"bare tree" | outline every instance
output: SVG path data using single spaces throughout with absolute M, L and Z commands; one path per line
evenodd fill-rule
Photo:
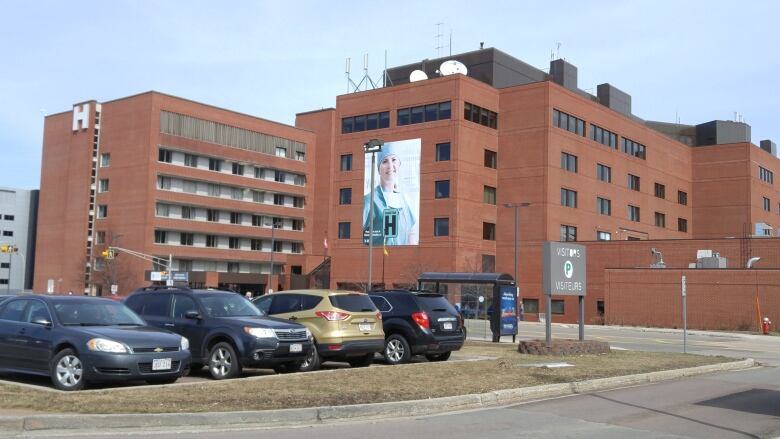
M 120 285 L 126 281 L 130 276 L 127 265 L 126 258 L 117 258 L 115 254 L 113 258 L 104 258 L 101 270 L 94 269 L 93 273 L 94 279 L 94 283 L 101 286 L 103 295 L 109 294 L 112 285 Z M 107 239 L 106 243 L 107 247 L 113 246 L 117 246 L 122 235 L 114 233 L 110 231 L 106 231 Z

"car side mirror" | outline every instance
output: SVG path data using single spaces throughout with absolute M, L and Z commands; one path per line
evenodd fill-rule
M 190 310 L 185 313 L 185 318 L 190 319 L 199 320 L 202 318 L 199 312 L 194 310 Z
M 36 318 L 38 319 L 34 319 L 31 323 L 38 325 L 40 325 L 46 327 L 50 327 L 52 326 L 52 322 L 44 318 Z

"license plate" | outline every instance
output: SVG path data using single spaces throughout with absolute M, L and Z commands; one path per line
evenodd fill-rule
M 302 352 L 302 344 L 296 343 L 295 344 L 291 344 L 289 350 L 291 353 L 295 353 Z
M 443 329 L 446 330 L 452 330 L 453 328 L 453 324 L 450 322 L 447 322 L 443 323 Z
M 169 358 L 165 358 L 161 359 L 153 359 L 152 366 L 152 370 L 156 371 L 159 370 L 170 370 L 171 368 L 171 359 Z
M 360 331 L 367 332 L 371 330 L 371 324 L 369 323 L 360 323 L 359 325 L 359 329 Z

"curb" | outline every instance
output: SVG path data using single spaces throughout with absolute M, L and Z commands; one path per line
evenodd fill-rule
M 149 414 L 74 415 L 0 416 L 0 436 L 53 433 L 74 435 L 105 430 L 129 430 L 142 428 L 146 430 L 180 428 L 191 430 L 219 427 L 244 428 L 297 426 L 343 421 L 364 420 L 393 417 L 430 415 L 462 410 L 497 407 L 539 399 L 565 396 L 575 394 L 609 390 L 623 387 L 640 385 L 717 372 L 747 369 L 758 365 L 752 358 L 741 361 L 664 371 L 567 383 L 501 390 L 485 393 L 420 400 L 341 406 L 236 412 Z

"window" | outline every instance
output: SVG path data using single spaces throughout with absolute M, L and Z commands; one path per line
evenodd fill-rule
M 482 272 L 491 273 L 496 272 L 495 267 L 495 255 L 489 255 L 483 254 L 481 260 L 482 258 Z
M 449 180 L 442 180 L 438 181 L 435 181 L 435 198 L 438 199 L 449 198 L 450 194 L 450 184 Z
M 351 171 L 352 169 L 352 154 L 343 154 L 345 155 L 341 155 L 340 166 L 340 170 L 343 171 Z
M 236 163 L 232 163 L 232 168 L 231 170 L 232 174 L 237 175 L 244 175 L 244 171 L 245 167 L 243 164 Z
M 577 208 L 577 192 L 569 189 L 561 188 L 561 205 L 566 207 Z
M 611 183 L 611 167 L 601 164 L 597 164 L 597 176 L 598 180 L 609 183 Z
M 303 249 L 302 243 L 298 242 L 292 242 L 291 245 L 291 252 L 297 254 L 302 253 L 302 247 Z
M 184 162 L 185 166 L 192 167 L 197 167 L 198 163 L 198 156 L 184 153 Z
M 304 221 L 300 219 L 293 219 L 292 222 L 292 230 L 297 231 L 302 231 L 304 226 Z
M 663 228 L 665 228 L 665 214 L 657 212 L 655 212 L 655 226 Z
M 304 206 L 304 198 L 302 197 L 293 197 L 292 202 L 293 200 L 293 207 L 298 208 L 303 208 Z
M 636 206 L 630 205 L 628 207 L 628 218 L 630 221 L 639 222 L 640 220 L 640 208 Z
M 282 171 L 278 170 L 274 170 L 274 181 L 279 182 L 285 182 L 285 173 Z
M 242 200 L 244 197 L 244 190 L 241 188 L 235 187 L 229 188 L 230 190 L 230 197 L 235 200 Z
M 275 155 L 278 157 L 287 157 L 287 150 L 285 147 L 281 147 L 277 146 L 275 149 Z
M 97 218 L 106 218 L 108 214 L 108 206 L 106 205 L 99 205 L 98 208 L 98 213 Z
M 497 200 L 496 187 L 484 186 L 483 189 L 483 202 L 486 204 L 497 205 Z
M 591 123 L 590 128 L 591 139 L 597 142 L 614 149 L 617 149 L 617 135 L 612 132 L 597 126 Z
M 607 241 L 611 240 L 611 233 L 607 232 L 599 231 L 597 231 L 597 240 L 602 241 Z
M 295 154 L 295 160 L 300 161 L 305 161 L 305 152 L 300 151 L 296 151 Z
M 97 231 L 96 234 L 96 244 L 105 244 L 106 242 L 106 232 L 104 231 Z
M 218 159 L 213 158 L 209 158 L 209 170 L 218 172 L 222 170 L 221 169 L 222 161 Z
M 209 247 L 214 248 L 218 247 L 218 237 L 215 235 L 206 235 L 206 247 Z
M 250 239 L 250 249 L 254 251 L 261 251 L 262 249 L 262 240 L 258 239 Z
M 158 160 L 159 162 L 170 163 L 172 162 L 172 151 L 163 149 L 160 149 L 158 155 Z
M 100 180 L 99 181 L 98 192 L 102 193 L 104 192 L 108 192 L 109 188 L 109 180 L 107 179 L 102 179 Z
M 655 185 L 655 197 L 663 199 L 665 199 L 665 185 L 656 182 Z
M 167 232 L 165 231 L 159 230 L 155 230 L 154 233 L 154 242 L 157 244 L 163 244 L 167 243 Z
M 680 191 L 678 189 L 678 203 L 682 205 L 687 205 L 687 194 L 686 192 Z
M 6 269 L 10 268 L 10 263 L 6 262 L 2 262 L 1 264 L 0 262 L 0 269 Z
M 769 198 L 765 197 L 763 197 L 763 210 L 768 211 L 768 212 L 771 211 L 771 202 Z
M 208 209 L 206 210 L 207 214 L 207 221 L 212 222 L 219 222 L 219 216 L 220 218 L 219 210 L 213 209 Z
M 496 224 L 492 223 L 483 222 L 483 240 L 488 240 L 495 241 L 496 237 L 495 236 L 495 225 Z
M 15 217 L 14 215 L 3 215 L 3 219 L 7 221 L 14 221 Z
M 449 218 L 434 218 L 434 236 L 440 237 L 443 236 L 449 236 Z
M 553 111 L 553 125 L 559 128 L 563 129 L 581 136 L 585 136 L 585 122 L 581 119 L 575 117 L 559 110 L 555 109 Z
M 239 273 L 240 271 L 240 263 L 236 262 L 228 262 L 227 265 L 227 272 L 232 273 Z
M 683 232 L 687 232 L 687 219 L 682 218 L 678 218 L 678 231 Z
M 577 156 L 563 152 L 561 154 L 561 168 L 567 171 L 577 173 Z
M 522 301 L 523 309 L 524 313 L 531 314 L 535 314 L 539 313 L 539 303 L 538 299 L 530 299 L 524 298 Z
M 497 167 L 497 153 L 494 151 L 488 150 L 486 149 L 484 153 L 484 166 L 489 168 L 496 169 Z
M 236 237 L 229 237 L 229 248 L 232 249 L 240 249 L 241 245 L 241 242 L 240 238 Z
M 241 224 L 242 222 L 242 213 L 238 212 L 230 212 L 230 223 L 233 224 Z
M 181 233 L 180 236 L 180 244 L 184 246 L 192 246 L 194 242 L 194 234 L 192 233 Z
M 345 134 L 385 128 L 389 128 L 389 112 L 381 112 L 364 115 L 356 116 L 342 118 L 342 134 Z
M 397 110 L 397 125 L 400 126 L 419 123 L 450 119 L 451 117 L 451 102 L 442 102 L 433 104 L 401 109 Z
M 497 129 L 497 123 L 498 117 L 497 113 L 466 102 L 464 106 L 464 119 L 491 128 Z
M 157 204 L 156 207 L 156 215 L 162 217 L 169 217 L 170 215 L 170 205 L 166 204 Z
M 277 205 L 284 205 L 284 195 L 282 194 L 274 194 L 274 204 Z
M 772 184 L 773 184 L 773 172 L 767 169 L 760 166 L 759 167 L 759 175 L 761 180 L 767 183 Z
M 641 144 L 625 138 L 622 138 L 622 151 L 638 158 L 645 159 L 645 146 Z
M 450 142 L 445 143 L 440 143 L 436 144 L 436 154 L 435 161 L 450 161 Z
M 28 300 L 17 300 L 9 303 L 4 308 L 0 314 L 0 320 L 4 320 L 18 322 L 23 322 L 23 312 L 27 306 L 30 301 Z M 4 284 L 8 284 L 8 279 L 0 279 L 0 283 Z
M 282 252 L 283 250 L 283 242 L 279 241 L 274 241 L 273 244 L 273 252 Z
M 640 177 L 630 174 L 628 174 L 628 188 L 635 191 L 640 191 Z
M 350 227 L 351 223 L 349 222 L 340 222 L 338 225 L 338 238 L 341 239 L 350 239 Z
M 560 225 L 560 242 L 569 242 L 577 240 L 577 229 L 575 226 L 567 225 Z
M 597 209 L 598 213 L 602 215 L 611 216 L 611 200 L 599 197 L 597 197 Z
M 340 191 L 339 200 L 339 204 L 343 205 L 347 205 L 351 204 L 351 200 L 352 192 L 351 188 L 341 188 Z
M 7 230 L 2 232 L 2 236 L 7 237 L 13 237 L 13 231 L 7 231 Z
M 184 219 L 191 219 L 194 217 L 193 213 L 194 209 L 192 207 L 188 206 L 182 206 L 181 209 L 181 218 Z
M 564 300 L 551 300 L 551 310 L 550 308 L 551 314 L 561 315 L 564 314 Z
M 252 201 L 258 203 L 264 203 L 265 201 L 265 193 L 259 191 L 253 190 L 251 191 L 252 195 Z
M 100 167 L 109 167 L 110 165 L 110 153 L 102 153 L 100 157 Z

